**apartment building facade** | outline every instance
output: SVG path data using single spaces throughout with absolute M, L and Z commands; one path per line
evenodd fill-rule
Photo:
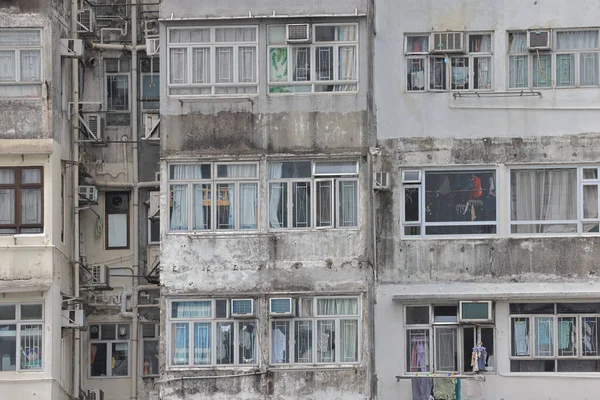
M 375 49 L 375 96 L 378 139 L 381 155 L 374 160 L 374 170 L 390 173 L 390 190 L 377 193 L 377 301 L 375 313 L 377 392 L 380 399 L 424 399 L 447 390 L 455 393 L 455 383 L 440 378 L 455 377 L 460 381 L 462 398 L 479 399 L 537 398 L 552 399 L 593 399 L 599 370 L 597 325 L 600 314 L 598 270 L 594 255 L 598 247 L 598 103 L 599 86 L 597 4 L 584 1 L 567 2 L 465 1 L 448 2 L 381 1 L 377 2 Z

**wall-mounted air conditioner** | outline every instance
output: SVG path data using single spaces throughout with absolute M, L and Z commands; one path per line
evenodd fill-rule
M 89 390 L 88 391 L 88 399 L 91 400 L 104 400 L 104 392 L 100 389 L 91 389 Z
M 289 316 L 294 315 L 294 298 L 269 298 L 269 312 L 271 316 Z
M 95 22 L 96 21 L 95 10 L 92 8 L 87 8 L 79 11 L 77 18 L 77 32 L 80 34 L 94 34 Z
M 148 56 L 158 55 L 160 50 L 160 45 L 159 38 L 147 38 L 146 41 L 146 52 Z
M 160 115 L 153 113 L 145 113 L 144 116 L 144 126 L 145 130 L 144 139 L 147 140 L 156 140 L 160 139 Z
M 402 173 L 402 182 L 406 184 L 409 183 L 421 183 L 422 177 L 422 171 L 420 170 L 403 170 Z
M 95 186 L 85 185 L 80 185 L 78 190 L 80 201 L 81 202 L 82 200 L 91 203 L 97 204 L 98 200 L 98 191 L 96 187 Z
M 455 32 L 449 31 L 447 32 L 435 32 L 431 34 L 431 51 L 434 53 L 465 53 L 465 47 L 464 32 Z
M 388 190 L 390 186 L 389 177 L 389 173 L 385 172 L 374 172 L 373 177 L 373 189 L 382 190 Z
M 91 276 L 88 281 L 82 284 L 83 287 L 95 288 L 104 287 L 109 287 L 110 273 L 108 266 L 104 265 L 93 265 L 89 267 L 91 274 Z
M 84 45 L 82 39 L 60 39 L 60 47 L 61 57 L 76 58 L 83 58 L 84 52 Z
M 490 323 L 494 321 L 493 314 L 493 301 L 461 301 L 459 304 L 459 321 L 462 323 Z
M 527 46 L 530 51 L 545 50 L 551 50 L 551 31 L 548 29 L 542 29 L 538 30 L 527 30 Z
M 231 317 L 254 317 L 254 299 L 231 299 Z
M 85 315 L 83 310 L 62 310 L 62 321 L 61 326 L 64 328 L 83 328 L 85 325 Z
M 103 119 L 101 114 L 87 114 L 84 118 L 80 118 L 83 125 L 80 130 L 80 136 L 82 141 L 91 142 L 97 142 L 102 141 L 103 137 Z
M 311 40 L 311 35 L 310 24 L 286 24 L 286 43 L 309 43 Z

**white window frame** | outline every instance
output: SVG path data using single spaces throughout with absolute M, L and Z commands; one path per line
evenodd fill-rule
M 41 85 L 44 79 L 44 66 L 42 60 L 44 55 L 42 46 L 43 32 L 41 28 L 12 28 L 4 28 L 0 29 L 0 35 L 4 32 L 27 31 L 35 31 L 39 32 L 40 38 L 40 43 L 37 45 L 8 45 L 6 44 L 0 45 L 0 51 L 7 51 L 14 52 L 14 58 L 15 56 L 14 65 L 15 70 L 14 77 L 15 77 L 14 81 L 0 81 L 0 86 L 36 86 L 40 87 L 39 95 L 31 96 L 24 96 L 27 97 L 41 97 Z M 21 81 L 21 51 L 33 51 L 40 51 L 40 81 Z M 13 97 L 22 97 L 20 96 L 10 96 Z
M 211 93 L 197 93 L 192 95 L 197 96 L 212 96 L 225 97 L 238 96 L 242 97 L 255 96 L 259 94 L 259 51 L 258 47 L 259 35 L 258 25 L 228 25 L 220 26 L 189 26 L 173 27 L 167 28 L 167 74 L 166 74 L 168 93 L 169 96 L 184 96 L 180 94 L 174 94 L 171 89 L 184 89 L 189 88 L 204 89 L 209 88 Z M 216 82 L 216 48 L 221 47 L 233 47 L 233 82 L 229 83 L 220 83 Z M 210 83 L 193 83 L 193 50 L 199 48 L 208 48 L 210 56 L 209 66 L 210 70 Z M 256 82 L 239 82 L 239 47 L 253 47 L 256 53 L 255 62 L 255 66 Z M 256 34 L 256 40 L 244 42 L 216 42 L 215 29 L 228 29 L 229 28 L 251 28 L 255 30 Z M 186 75 L 183 83 L 172 83 L 170 78 L 172 68 L 170 59 L 171 49 L 185 49 L 186 53 Z M 177 30 L 186 30 L 189 29 L 210 29 L 208 42 L 178 43 L 170 42 L 171 32 Z M 255 92 L 249 93 L 217 93 L 217 90 L 222 88 L 255 88 Z
M 509 320 L 509 360 L 554 360 L 555 364 L 554 371 L 545 372 L 541 370 L 539 373 L 551 374 L 554 373 L 564 373 L 557 370 L 557 364 L 558 360 L 600 360 L 600 350 L 597 356 L 584 356 L 581 342 L 581 331 L 583 324 L 583 318 L 600 318 L 600 313 L 595 314 L 591 313 L 580 313 L 566 314 L 557 312 L 557 302 L 552 301 L 548 303 L 554 303 L 554 313 L 509 313 L 508 322 Z M 558 324 L 560 318 L 575 318 L 576 322 L 575 337 L 576 349 L 576 355 L 559 356 Z M 552 320 L 553 328 L 552 335 L 552 349 L 553 355 L 549 356 L 535 356 L 537 342 L 534 318 L 547 318 Z M 529 355 L 521 356 L 517 356 L 513 355 L 513 337 L 512 328 L 513 320 L 518 318 L 527 318 L 529 330 Z M 600 374 L 600 372 L 586 372 L 584 373 Z M 519 374 L 523 372 L 510 372 L 515 374 Z M 579 303 L 577 300 L 572 303 Z M 570 302 L 568 299 L 564 302 Z
M 104 89 L 104 98 L 106 110 L 112 113 L 129 113 L 131 110 L 131 105 L 132 101 L 131 96 L 131 73 L 129 72 L 106 72 L 106 63 L 108 59 L 104 59 L 104 76 L 105 80 Z M 109 103 L 108 82 L 110 77 L 118 77 L 123 76 L 127 78 L 128 96 L 127 108 L 123 110 L 113 109 L 108 107 Z M 121 71 L 121 65 L 122 61 L 128 61 L 130 64 L 129 70 L 131 71 L 131 60 L 125 60 L 114 58 L 109 59 L 118 62 L 118 70 Z
M 283 231 L 292 230 L 310 230 L 333 229 L 359 229 L 361 225 L 360 206 L 361 197 L 360 192 L 359 166 L 357 161 L 331 160 L 311 160 L 311 177 L 299 178 L 276 178 L 272 179 L 267 176 L 267 185 L 268 189 L 267 204 L 268 208 L 270 205 L 270 197 L 271 193 L 270 188 L 270 183 L 283 183 L 287 185 L 287 215 L 288 227 L 271 227 L 269 222 L 269 230 Z M 304 227 L 292 227 L 294 209 L 293 192 L 292 188 L 293 184 L 298 182 L 309 183 L 311 192 L 310 216 L 311 220 L 310 226 Z M 352 226 L 341 226 L 339 216 L 340 212 L 339 185 L 342 181 L 347 182 L 349 181 L 356 182 L 357 192 L 356 201 L 357 211 L 356 209 L 357 216 L 356 225 Z M 325 226 L 317 226 L 317 195 L 316 188 L 318 182 L 323 182 L 328 181 L 332 182 L 331 214 L 332 220 L 332 224 Z M 343 163 L 353 163 L 355 166 L 355 172 L 329 173 L 316 173 L 316 165 L 321 162 L 328 163 L 333 163 L 338 162 Z M 279 160 L 273 159 L 268 162 L 290 162 L 291 160 Z M 292 160 L 302 162 L 306 160 Z
M 595 236 L 600 235 L 600 232 L 584 232 L 582 227 L 586 224 L 598 224 L 600 229 L 600 203 L 598 207 L 599 214 L 597 218 L 583 218 L 583 203 L 584 199 L 583 190 L 584 186 L 597 186 L 600 199 L 600 166 L 596 165 L 581 166 L 579 165 L 561 165 L 545 165 L 513 166 L 508 169 L 508 209 L 509 221 L 508 232 L 510 236 L 572 236 L 576 235 Z M 577 209 L 577 219 L 573 220 L 522 220 L 520 221 L 512 219 L 512 170 L 540 170 L 542 169 L 576 169 L 577 183 L 576 199 Z M 562 224 L 577 225 L 577 232 L 549 233 L 512 233 L 512 225 L 559 225 Z M 583 169 L 596 169 L 598 176 L 596 179 L 583 179 Z
M 89 325 L 97 325 L 99 330 L 98 334 L 101 339 L 102 325 L 114 325 L 115 329 L 115 339 L 106 340 L 100 339 L 89 339 L 88 344 L 88 357 L 91 362 L 91 345 L 96 343 L 101 344 L 106 344 L 106 375 L 98 376 L 92 376 L 92 366 L 90 361 L 88 368 L 88 379 L 109 379 L 130 378 L 131 374 L 131 363 L 136 361 L 132 360 L 131 353 L 131 325 L 115 322 L 98 322 Z M 112 375 L 112 344 L 127 344 L 127 375 Z M 119 339 L 119 326 L 127 326 L 128 332 L 128 339 Z
M 359 91 L 360 72 L 359 68 L 360 32 L 358 23 L 320 23 L 311 25 L 311 43 L 293 44 L 284 43 L 267 45 L 267 66 L 270 66 L 270 51 L 274 48 L 287 48 L 287 54 L 288 82 L 279 82 L 271 81 L 270 72 L 270 67 L 267 71 L 267 77 L 268 95 L 312 94 L 316 93 L 331 94 L 355 93 Z M 355 26 L 356 40 L 350 41 L 316 41 L 316 28 L 322 26 Z M 330 80 L 315 80 L 316 62 L 316 47 L 333 47 L 333 69 L 334 79 Z M 309 48 L 310 54 L 310 61 L 309 72 L 312 73 L 310 80 L 303 81 L 293 80 L 293 48 Z M 343 80 L 339 78 L 339 47 L 353 47 L 355 55 L 356 80 Z M 356 89 L 347 91 L 315 91 L 316 86 L 347 86 L 350 85 L 356 85 Z M 293 87 L 295 86 L 310 86 L 310 91 L 288 92 L 271 92 L 271 88 L 284 87 Z M 267 26 L 267 30 L 273 27 L 285 27 L 285 25 L 274 24 Z
M 188 229 L 176 230 L 171 230 L 171 219 L 169 216 L 169 228 L 168 233 L 176 233 L 193 232 L 198 233 L 254 232 L 260 229 L 261 208 L 260 178 L 260 166 L 258 162 L 201 162 L 194 165 L 209 164 L 211 169 L 211 179 L 187 179 L 177 180 L 170 178 L 170 166 L 183 164 L 173 163 L 169 164 L 169 196 L 171 196 L 171 185 L 187 185 L 188 206 L 187 204 Z M 193 201 L 193 184 L 209 184 L 211 196 L 211 225 L 210 229 L 193 229 L 193 218 L 194 214 Z M 217 184 L 234 184 L 234 227 L 230 229 L 223 228 L 219 229 L 217 225 Z M 250 228 L 244 229 L 240 227 L 240 184 L 255 184 L 257 188 L 257 205 L 256 228 Z M 226 166 L 229 165 L 255 165 L 257 173 L 256 177 L 221 178 L 217 177 L 217 170 L 218 166 Z M 182 165 L 190 165 L 190 162 Z
M 139 374 L 143 377 L 150 377 L 159 375 L 159 370 L 153 372 L 148 374 L 144 373 L 144 350 L 146 342 L 156 342 L 158 351 L 157 355 L 161 354 L 160 353 L 159 343 L 160 333 L 160 323 L 144 323 L 141 325 L 154 325 L 154 338 L 147 337 L 147 338 L 143 336 L 143 330 L 140 325 L 139 334 L 140 332 L 140 340 L 141 344 L 140 351 L 141 356 L 140 357 L 140 366 L 139 366 L 141 373 Z
M 448 303 L 409 303 L 404 305 L 403 310 L 403 327 L 404 325 L 402 340 L 404 344 L 404 352 L 402 357 L 404 366 L 403 375 L 408 376 L 414 376 L 435 373 L 456 373 L 473 374 L 473 370 L 469 370 L 469 366 L 464 365 L 463 333 L 465 329 L 475 329 L 476 339 L 480 334 L 482 329 L 488 328 L 493 330 L 494 339 L 494 355 L 496 355 L 498 346 L 497 341 L 495 324 L 491 322 L 479 323 L 471 323 L 461 324 L 459 321 L 460 315 L 460 306 L 458 302 Z M 413 330 L 427 330 L 429 343 L 430 344 L 428 362 L 431 370 L 426 372 L 416 371 L 409 371 L 410 367 L 410 361 L 406 359 L 407 350 L 409 346 L 407 339 L 407 333 Z M 456 371 L 436 370 L 435 365 L 435 356 L 437 348 L 435 337 L 435 330 L 452 328 L 456 329 Z M 457 322 L 434 322 L 434 306 L 457 306 Z M 407 324 L 407 307 L 429 307 L 428 317 L 429 319 L 429 324 Z M 494 372 L 497 367 L 497 357 L 494 358 L 495 364 L 482 372 Z
M 538 52 L 528 50 L 517 53 L 510 53 L 507 47 L 507 89 L 516 91 L 532 89 L 535 90 L 560 89 L 587 88 L 595 88 L 600 86 L 600 29 L 596 28 L 573 28 L 571 29 L 563 28 L 551 30 L 552 40 L 552 50 L 539 51 L 539 56 L 548 55 L 551 57 L 551 71 L 543 71 L 551 79 L 550 86 L 533 86 L 533 70 L 538 67 L 534 62 Z M 595 31 L 599 34 L 598 47 L 594 49 L 557 49 L 557 34 L 561 32 Z M 525 56 L 527 59 L 527 67 L 528 85 L 521 87 L 510 87 L 510 56 Z M 557 55 L 570 54 L 574 55 L 574 61 L 573 65 L 574 71 L 574 81 L 573 85 L 559 85 L 557 82 Z M 581 53 L 592 53 L 596 54 L 596 65 L 597 69 L 596 74 L 596 85 L 581 85 Z M 516 30 L 507 32 L 507 44 L 509 34 L 516 33 L 526 34 L 527 30 Z
M 193 299 L 173 299 L 168 301 L 167 332 L 167 368 L 171 370 L 198 368 L 226 368 L 255 367 L 259 364 L 259 360 L 261 356 L 260 343 L 259 321 L 255 318 L 250 318 L 232 317 L 230 299 L 219 298 L 215 299 L 203 298 L 195 298 Z M 210 339 L 210 345 L 211 359 L 209 364 L 194 364 L 194 323 L 210 323 L 211 334 Z M 217 323 L 231 323 L 234 331 L 233 349 L 234 347 L 233 358 L 234 362 L 229 364 L 218 364 L 216 347 L 217 341 Z M 256 360 L 252 363 L 239 363 L 239 349 L 240 345 L 239 330 L 240 324 L 245 324 L 248 323 L 254 323 L 256 334 L 255 344 Z M 175 302 L 211 302 L 211 317 L 186 318 L 178 318 L 172 316 L 172 304 Z M 173 363 L 173 350 L 174 324 L 188 324 L 188 364 L 177 364 Z M 216 300 L 225 300 L 227 303 L 227 318 L 216 317 Z
M 17 302 L 13 303 L 0 303 L 0 306 L 15 306 L 15 319 L 11 320 L 0 320 L 0 325 L 16 325 L 15 340 L 15 369 L 7 371 L 0 371 L 0 375 L 6 372 L 13 372 L 17 371 L 24 372 L 40 372 L 44 370 L 44 361 L 46 352 L 50 353 L 50 350 L 46 349 L 45 337 L 44 332 L 45 310 L 44 303 L 38 302 Z M 22 356 L 21 351 L 21 327 L 24 325 L 40 325 L 40 342 L 42 346 L 41 357 L 41 364 L 39 368 L 21 368 L 21 361 Z M 42 314 L 41 319 L 22 319 L 21 314 L 21 306 L 26 306 L 37 305 L 41 306 Z
M 500 201 L 498 197 L 498 182 L 499 172 L 497 166 L 478 166 L 474 165 L 469 167 L 435 168 L 427 168 L 421 169 L 422 173 L 421 183 L 410 183 L 402 184 L 401 205 L 401 220 L 402 226 L 401 233 L 401 237 L 405 239 L 436 238 L 443 238 L 447 239 L 461 237 L 475 237 L 490 238 L 497 237 L 500 233 L 499 205 Z M 437 222 L 426 222 L 426 206 L 425 185 L 427 173 L 451 172 L 457 172 L 466 174 L 473 171 L 488 172 L 493 172 L 496 195 L 496 219 L 493 221 L 475 221 Z M 478 225 L 485 226 L 494 225 L 496 228 L 496 233 L 481 233 L 467 234 L 463 233 L 451 234 L 426 234 L 427 227 L 436 226 L 436 227 L 451 226 L 476 226 Z M 406 221 L 405 208 L 405 190 L 418 188 L 419 214 L 419 221 Z M 405 229 L 409 227 L 419 227 L 419 234 L 412 235 L 406 234 Z M 415 168 L 410 169 L 414 172 Z
M 324 365 L 355 365 L 361 363 L 362 343 L 362 320 L 361 316 L 362 304 L 360 296 L 304 296 L 298 300 L 301 301 L 307 299 L 312 301 L 312 316 L 307 316 L 301 315 L 296 317 L 278 318 L 269 318 L 269 364 L 274 367 L 295 365 L 305 367 L 321 367 Z M 335 347 L 335 353 L 334 358 L 339 361 L 327 362 L 317 362 L 318 350 L 317 342 L 318 334 L 318 321 L 322 320 L 333 320 L 336 334 L 334 343 Z M 295 328 L 296 322 L 310 322 L 312 333 L 312 347 L 311 352 L 312 362 L 295 362 Z M 288 344 L 289 354 L 287 363 L 279 363 L 273 362 L 272 345 L 273 322 L 288 322 L 289 326 L 289 333 Z M 357 361 L 340 361 L 341 355 L 341 321 L 356 321 L 357 325 Z M 357 299 L 357 314 L 339 315 L 318 315 L 318 300 L 333 300 L 336 299 Z
M 424 90 L 408 90 L 408 81 L 404 88 L 404 91 L 410 93 L 439 92 L 472 92 L 493 91 L 495 87 L 494 78 L 494 32 L 490 31 L 474 31 L 465 33 L 465 54 L 440 54 L 425 52 L 413 52 L 408 50 L 408 41 L 409 37 L 428 37 L 428 47 L 431 47 L 431 33 L 409 33 L 404 35 L 404 49 L 405 53 L 403 70 L 405 71 L 404 77 L 408 77 L 410 73 L 408 66 L 408 61 L 416 59 L 423 60 L 424 68 Z M 452 59 L 465 58 L 468 60 L 468 82 L 470 87 L 467 89 L 452 89 Z M 491 71 L 490 74 L 490 88 L 473 88 L 475 80 L 475 58 L 489 58 Z M 447 63 L 444 62 L 444 72 L 446 88 L 442 89 L 433 89 L 430 87 L 431 81 L 431 59 L 447 59 Z M 469 51 L 470 35 L 490 35 L 491 39 L 491 52 L 473 52 Z

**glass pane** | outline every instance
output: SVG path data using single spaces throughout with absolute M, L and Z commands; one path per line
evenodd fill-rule
M 584 313 L 589 314 L 600 314 L 600 303 L 557 303 L 557 313 L 576 314 Z
M 15 189 L 0 189 L 0 225 L 10 225 L 15 224 Z
M 0 320 L 16 320 L 16 306 L 14 305 L 0 305 Z
M 453 57 L 451 60 L 451 88 L 454 90 L 462 90 L 469 89 L 469 59 L 466 57 Z
M 20 67 L 21 71 L 20 80 L 22 82 L 41 82 L 41 52 L 38 50 L 20 50 Z
M 340 348 L 341 346 L 340 359 L 341 362 L 354 362 L 358 361 L 358 320 L 340 320 Z
M 494 332 L 495 328 L 490 327 L 488 328 L 480 328 L 481 338 L 480 336 L 481 345 L 486 348 L 485 367 L 485 371 L 494 371 L 495 363 L 495 345 Z
M 583 218 L 598 218 L 598 185 L 583 185 Z
M 431 348 L 429 338 L 429 329 L 412 329 L 407 330 L 406 339 L 407 340 L 406 347 L 407 372 L 423 372 L 430 371 L 430 354 Z
M 338 183 L 339 219 L 338 223 L 340 227 L 354 227 L 358 226 L 358 181 L 339 181 Z
M 211 364 L 211 323 L 194 323 L 194 365 Z
M 287 183 L 278 183 L 269 183 L 269 223 L 271 228 L 283 228 L 288 227 L 287 214 L 288 216 L 287 199 L 288 194 L 287 189 Z
M 156 327 L 158 327 L 154 324 L 142 324 L 142 338 L 155 338 L 157 337 L 156 332 Z M 152 304 L 148 302 L 147 304 Z
M 187 49 L 175 48 L 169 50 L 169 58 L 170 66 L 169 64 L 170 77 L 169 82 L 172 84 L 183 84 L 188 82 L 187 61 Z
M 21 192 L 21 212 L 22 224 L 42 224 L 41 215 L 42 210 L 41 193 L 41 189 L 22 189 Z
M 425 324 L 429 324 L 429 306 L 405 306 L 406 318 L 406 325 Z
M 215 300 L 215 317 L 218 318 L 227 318 L 228 316 L 227 312 L 228 308 L 228 300 L 224 300 L 223 299 L 219 300 Z
M 407 90 L 412 91 L 420 91 L 425 90 L 425 58 L 415 58 L 413 59 L 407 59 L 407 69 L 408 73 L 407 80 Z
M 217 178 L 256 178 L 258 175 L 257 164 L 228 164 L 224 165 L 217 165 Z
M 233 47 L 220 47 L 215 49 L 216 59 L 216 65 L 215 69 L 216 79 L 216 83 L 231 83 L 234 81 L 233 68 Z
M 21 309 L 20 320 L 42 320 L 42 312 L 43 306 L 40 304 L 21 304 Z
M 409 236 L 420 235 L 420 231 L 421 231 L 419 226 L 408 226 L 404 228 L 404 234 Z
M 112 361 L 111 376 L 128 376 L 128 343 L 112 343 Z
M 583 171 L 583 178 L 584 180 L 591 179 L 598 179 L 598 169 L 596 168 L 584 168 Z
M 216 350 L 217 364 L 234 364 L 234 326 L 233 322 L 223 322 L 221 323 L 217 323 Z
M 172 354 L 171 356 L 173 365 L 185 365 L 189 364 L 189 323 L 176 323 L 172 325 L 172 341 L 171 348 Z
M 14 371 L 16 368 L 16 351 L 17 347 L 16 342 L 16 325 L 0 325 L 0 371 Z
M 257 229 L 258 219 L 258 183 L 240 183 L 240 208 L 239 212 L 240 222 L 240 229 Z
M 170 230 L 188 230 L 188 185 L 171 185 L 170 212 Z
M 340 46 L 338 50 L 339 63 L 338 80 L 357 80 L 356 55 L 356 46 Z
M 354 298 L 342 298 L 340 299 L 318 299 L 317 306 L 317 315 L 358 315 L 358 299 Z
M 239 322 L 239 357 L 238 364 L 257 364 L 256 324 L 253 322 Z
M 288 48 L 271 48 L 269 51 L 269 82 L 288 82 Z
M 474 63 L 473 67 L 474 71 L 474 80 L 473 89 L 491 89 L 492 87 L 491 81 L 492 81 L 492 57 L 478 57 L 474 59 Z
M 117 335 L 118 339 L 129 339 L 130 327 L 129 325 L 123 324 L 119 324 L 117 328 Z
M 446 90 L 447 87 L 446 82 L 447 77 L 446 70 L 446 66 L 444 58 L 434 57 L 430 57 L 430 90 Z
M 273 321 L 271 328 L 271 363 L 289 363 L 289 353 L 290 331 L 290 321 Z
M 435 356 L 435 370 L 440 371 L 446 371 L 450 372 L 457 371 L 457 328 L 435 328 L 435 343 L 436 347 Z
M 268 43 L 269 45 L 274 44 L 285 44 L 285 26 L 268 26 Z
M 97 325 L 90 325 L 89 328 L 89 338 L 92 339 L 100 339 L 100 327 Z
M 554 356 L 554 318 L 550 317 L 534 317 L 535 341 L 535 356 L 544 357 L 549 357 Z
M 587 372 L 600 372 L 600 360 L 581 360 L 577 359 L 573 360 L 565 359 L 558 359 L 557 362 L 557 372 L 574 372 L 578 373 Z
M 0 82 L 12 82 L 16 81 L 15 64 L 16 66 L 15 57 L 15 51 L 6 51 L 2 50 L 4 51 L 0 51 Z
M 234 220 L 235 210 L 234 206 L 235 200 L 234 191 L 234 184 L 217 184 L 216 200 L 217 212 L 217 229 L 235 229 Z
M 215 28 L 215 42 L 241 42 L 256 41 L 256 29 L 251 27 L 247 27 L 243 28 Z
M 192 51 L 192 83 L 199 84 L 207 84 L 211 83 L 210 72 L 210 48 L 193 48 Z
M 488 303 L 484 302 L 466 302 L 461 304 L 461 313 L 463 319 L 490 319 Z
M 317 227 L 322 227 L 333 226 L 332 204 L 333 202 L 333 181 L 318 181 L 315 183 L 316 187 L 316 221 Z
M 510 368 L 512 372 L 555 372 L 555 359 L 552 360 L 511 360 Z
M 528 56 L 522 55 L 524 56 L 509 56 L 509 88 L 528 88 Z
M 577 356 L 577 342 L 576 338 L 577 326 L 577 317 L 558 317 L 558 356 Z
M 469 52 L 483 52 L 487 53 L 491 52 L 491 34 L 469 34 Z
M 334 80 L 333 71 L 333 47 L 318 47 L 315 49 L 316 61 L 316 80 Z
M 448 323 L 450 322 L 455 323 L 458 321 L 458 306 L 434 306 L 434 323 Z
M 598 53 L 580 53 L 580 85 L 585 86 L 593 86 L 598 85 Z
M 557 49 L 562 50 L 566 49 L 570 50 L 575 49 L 594 49 L 598 48 L 598 30 L 590 30 L 588 31 L 557 31 L 556 36 L 557 44 L 556 42 Z
M 405 188 L 404 209 L 404 221 L 409 222 L 420 222 L 420 214 L 419 210 L 420 206 L 419 201 L 419 194 L 420 188 L 415 187 L 413 188 Z
M 210 318 L 212 314 L 212 301 L 188 301 L 184 302 L 172 302 L 172 309 L 171 318 Z
M 159 365 L 158 360 L 159 355 L 158 354 L 159 343 L 158 340 L 144 340 L 143 345 L 143 375 L 156 375 L 159 373 L 158 366 Z
M 508 50 L 509 54 L 527 52 L 526 33 L 524 32 L 510 32 L 509 35 Z
M 533 87 L 551 87 L 552 83 L 551 73 L 552 69 L 552 58 L 550 54 L 539 54 L 539 58 L 537 54 L 532 56 L 533 68 Z
M 256 67 L 257 51 L 256 47 L 238 47 L 238 82 L 245 82 L 250 83 L 257 82 L 256 71 Z
M 94 377 L 107 375 L 108 345 L 107 343 L 90 343 L 90 376 Z
M 212 199 L 211 184 L 198 184 L 193 186 L 193 220 L 192 229 L 197 230 L 202 230 L 211 229 L 211 209 Z
M 428 44 L 429 38 L 428 36 L 407 36 L 407 44 L 406 53 L 425 53 L 429 52 Z
M 328 175 L 351 174 L 357 174 L 357 166 L 356 162 L 319 162 L 315 164 L 315 175 Z
M 557 86 L 575 86 L 575 54 L 556 54 L 556 82 Z
M 336 39 L 336 26 L 316 26 L 314 27 L 315 31 L 315 41 L 322 42 L 335 41 Z
M 12 29 L 8 30 L 4 30 L 0 31 L 0 45 L 7 46 L 37 46 L 41 45 L 41 34 L 40 30 L 31 30 Z
M 311 202 L 310 195 L 311 197 L 310 189 L 311 187 L 310 182 L 292 182 L 292 197 L 293 217 L 292 226 L 295 228 L 311 227 Z
M 600 340 L 599 329 L 600 317 L 582 317 L 581 337 L 582 347 L 582 356 L 587 357 L 595 357 L 600 356 L 599 349 L 600 351 Z
M 312 354 L 313 332 L 311 321 L 295 321 L 295 328 L 294 339 L 295 363 L 312 363 L 313 359 Z
M 324 363 L 336 361 L 335 354 L 335 320 L 317 320 L 317 362 Z
M 99 327 L 101 327 L 101 334 L 100 338 L 103 340 L 112 340 L 116 339 L 116 325 L 114 324 L 103 324 Z
M 292 47 L 292 63 L 293 81 L 310 81 L 310 47 Z
M 211 179 L 211 164 L 178 164 L 170 166 L 170 172 L 169 179 L 174 180 L 185 180 L 189 179 L 196 180 Z
M 516 317 L 511 319 L 511 338 L 512 336 L 511 349 L 512 347 L 511 354 L 513 356 L 530 356 L 530 329 L 529 318 Z
M 510 303 L 510 314 L 555 314 L 555 303 Z

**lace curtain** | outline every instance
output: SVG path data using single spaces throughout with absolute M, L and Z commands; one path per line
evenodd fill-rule
M 7 189 L 0 189 L 0 224 L 15 224 L 15 190 L 6 188 Z M 14 184 L 14 171 L 9 169 L 0 170 L 0 184 Z
M 528 55 L 519 55 L 517 56 L 509 56 L 509 88 L 524 88 L 528 87 Z M 509 54 L 527 53 L 526 33 L 509 33 Z

